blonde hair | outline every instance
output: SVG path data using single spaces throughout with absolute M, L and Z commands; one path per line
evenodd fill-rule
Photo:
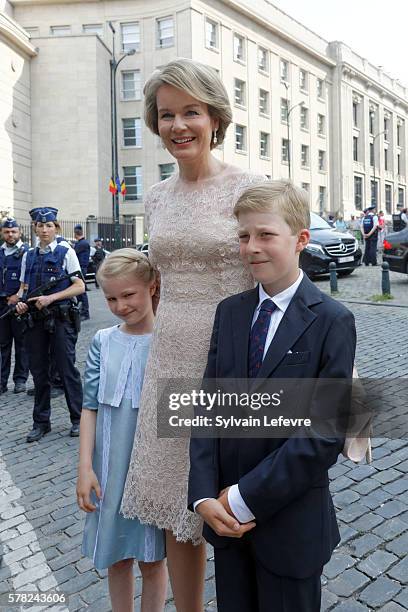
M 183 58 L 179 58 L 168 63 L 153 73 L 146 83 L 144 89 L 145 100 L 144 107 L 144 115 L 145 123 L 154 134 L 159 135 L 158 126 L 158 111 L 156 97 L 158 89 L 163 85 L 171 85 L 187 93 L 199 101 L 208 105 L 208 111 L 211 117 L 219 120 L 219 126 L 217 130 L 217 145 L 211 140 L 211 149 L 224 141 L 226 131 L 232 120 L 232 112 L 226 89 L 214 69 L 198 62 Z
M 102 284 L 104 280 L 111 278 L 115 278 L 123 276 L 133 276 L 137 279 L 141 280 L 147 284 L 153 283 L 156 279 L 156 273 L 146 255 L 132 248 L 123 248 L 115 251 L 105 258 L 100 266 L 96 275 L 97 281 Z
M 293 234 L 295 234 L 303 229 L 309 229 L 310 225 L 310 218 L 309 197 L 307 192 L 289 180 L 281 179 L 283 180 L 269 180 L 256 185 L 251 186 L 243 192 L 235 205 L 233 212 L 238 220 L 240 214 L 246 212 L 275 212 L 282 216 L 284 220 L 290 228 Z

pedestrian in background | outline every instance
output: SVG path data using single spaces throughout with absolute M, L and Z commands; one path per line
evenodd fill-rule
M 364 264 L 367 266 L 370 264 L 377 266 L 377 251 L 378 229 L 378 217 L 374 214 L 375 206 L 370 206 L 364 210 L 364 216 L 361 223 L 361 230 L 363 239 L 365 243 L 365 247 L 363 259 Z
M 95 265 L 95 287 L 99 289 L 99 285 L 97 281 L 97 273 L 99 268 L 106 256 L 106 253 L 103 247 L 101 238 L 96 238 L 94 241 L 95 248 L 95 252 L 92 256 L 92 259 Z
M 51 412 L 50 397 L 50 354 L 54 360 L 62 381 L 72 424 L 70 434 L 73 438 L 79 436 L 79 424 L 82 406 L 82 386 L 79 372 L 75 366 L 75 348 L 79 329 L 75 297 L 85 290 L 77 257 L 71 246 L 65 241 L 57 242 L 56 235 L 60 228 L 57 219 L 57 209 L 49 207 L 39 210 L 36 219 L 36 232 L 39 239 L 39 244 L 24 254 L 21 269 L 19 297 L 28 300 L 17 304 L 16 308 L 18 315 L 24 315 L 27 322 L 25 337 L 30 369 L 33 377 L 35 390 L 33 416 L 33 427 L 27 436 L 27 442 L 38 441 L 51 430 L 50 417 Z M 30 293 L 58 279 L 56 284 L 39 297 L 30 297 Z M 33 310 L 28 312 L 30 304 Z
M 347 226 L 342 215 L 339 215 L 336 221 L 335 222 L 335 226 L 336 230 L 340 232 L 344 232 L 347 231 Z
M 383 248 L 383 243 L 386 233 L 386 228 L 384 212 L 381 210 L 378 214 L 378 231 L 377 250 L 382 252 Z
M 0 248 L 0 317 L 19 301 L 18 292 L 20 285 L 20 279 L 22 259 L 28 248 L 28 244 L 22 242 L 20 228 L 16 220 L 12 218 L 6 218 L 1 226 L 1 236 L 4 241 Z M 28 358 L 23 335 L 23 327 L 20 321 L 11 313 L 0 320 L 0 356 L 1 372 L 0 395 L 8 390 L 8 383 L 11 367 L 12 346 L 14 342 L 15 356 L 15 361 L 13 373 L 14 393 L 25 392 L 28 375 Z
M 79 224 L 74 226 L 74 234 L 76 242 L 75 241 L 74 247 L 81 269 L 82 274 L 85 284 L 85 292 L 77 296 L 78 301 L 81 307 L 81 320 L 89 320 L 90 316 L 89 309 L 89 302 L 86 290 L 86 278 L 90 257 L 90 245 L 83 233 L 83 226 Z
M 163 612 L 167 589 L 167 572 L 165 564 L 165 532 L 153 526 L 141 523 L 138 519 L 126 519 L 120 512 L 123 490 L 128 470 L 138 416 L 143 377 L 151 340 L 154 320 L 152 298 L 156 290 L 156 275 L 148 259 L 134 249 L 126 248 L 115 251 L 100 267 L 98 277 L 111 312 L 122 320 L 122 324 L 98 331 L 92 341 L 85 369 L 83 410 L 81 419 L 80 452 L 77 491 L 78 506 L 87 513 L 82 550 L 83 554 L 91 558 L 98 570 L 108 568 L 109 591 L 114 612 L 131 611 L 134 605 L 134 558 L 138 561 L 142 577 L 142 592 L 141 609 L 147 612 Z

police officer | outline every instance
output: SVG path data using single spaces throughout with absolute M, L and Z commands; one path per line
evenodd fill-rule
M 364 264 L 367 266 L 371 263 L 373 266 L 377 266 L 377 251 L 378 229 L 379 226 L 378 217 L 374 214 L 375 206 L 370 206 L 364 210 L 364 216 L 361 225 L 362 236 L 365 243 L 365 249 L 363 259 Z
M 90 258 L 90 245 L 83 233 L 83 229 L 81 225 L 76 225 L 74 228 L 74 234 L 76 241 L 74 247 L 75 252 L 76 252 L 84 280 L 85 280 Z M 81 320 L 89 320 L 90 317 L 89 312 L 89 303 L 86 291 L 77 297 L 82 306 L 81 311 Z
M 23 254 L 28 250 L 28 245 L 22 242 L 20 229 L 16 219 L 8 218 L 1 224 L 1 236 L 4 241 L 0 248 L 0 316 L 9 310 L 10 306 L 17 304 L 19 298 L 17 294 L 20 286 L 20 277 Z M 11 366 L 11 359 L 13 340 L 15 349 L 15 362 L 13 375 L 14 387 L 14 393 L 25 392 L 28 375 L 28 357 L 25 347 L 22 324 L 11 313 L 0 321 L 0 351 L 1 375 L 0 394 L 6 393 Z
M 36 218 L 36 232 L 39 239 L 38 246 L 29 250 L 24 256 L 22 264 L 19 295 L 25 300 L 16 304 L 17 312 L 27 318 L 26 343 L 29 356 L 30 369 L 33 376 L 35 388 L 35 396 L 33 416 L 33 428 L 27 436 L 27 442 L 35 442 L 51 430 L 50 419 L 50 388 L 49 371 L 50 353 L 55 360 L 63 385 L 72 425 L 70 435 L 75 437 L 79 435 L 79 424 L 82 406 L 82 388 L 80 375 L 75 366 L 75 348 L 78 334 L 77 315 L 73 300 L 86 289 L 80 275 L 80 266 L 74 250 L 66 241 L 57 242 L 56 237 L 60 230 L 56 216 L 57 210 L 49 207 L 40 209 Z M 59 279 L 58 283 L 39 297 L 29 297 L 31 293 L 46 283 Z
M 99 286 L 96 279 L 96 275 L 101 264 L 106 256 L 105 250 L 103 248 L 102 243 L 102 239 L 97 237 L 94 241 L 95 249 L 95 251 L 93 255 L 92 254 L 92 259 L 95 265 L 95 284 L 96 288 L 99 288 Z

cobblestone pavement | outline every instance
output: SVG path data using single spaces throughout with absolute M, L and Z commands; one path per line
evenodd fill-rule
M 59 589 L 70 597 L 65 605 L 47 609 L 104 611 L 110 610 L 106 572 L 95 572 L 91 562 L 81 556 L 80 547 L 84 517 L 76 507 L 75 488 L 78 440 L 69 437 L 69 419 L 64 399 L 53 400 L 52 431 L 38 443 L 27 445 L 24 438 L 31 426 L 32 399 L 25 395 L 14 395 L 10 392 L 0 397 L 0 544 L 3 556 L 0 572 L 0 592 L 37 590 L 42 593 Z M 360 612 L 372 610 L 396 612 L 408 609 L 408 440 L 374 439 L 374 464 L 357 466 L 341 458 L 331 471 L 331 486 L 343 540 L 324 570 L 322 610 L 334 610 L 338 612 Z M 358 331 L 357 365 L 361 376 L 382 377 L 408 376 L 407 344 L 408 338 L 407 313 L 405 309 L 392 306 L 347 303 L 356 316 Z M 89 295 L 93 319 L 83 325 L 78 347 L 78 365 L 83 370 L 88 345 L 95 330 L 112 323 L 112 318 L 105 307 L 100 293 L 93 288 Z M 348 278 L 339 280 L 340 298 L 355 299 L 381 292 L 376 285 L 380 269 L 362 268 Z M 208 563 L 205 595 L 207 610 L 216 610 L 212 550 L 208 547 Z M 399 275 L 399 301 L 408 303 L 406 293 L 408 279 Z M 140 608 L 140 576 L 136 573 L 136 610 Z M 166 612 L 175 611 L 170 592 Z M 327 290 L 328 282 L 321 279 L 317 285 Z

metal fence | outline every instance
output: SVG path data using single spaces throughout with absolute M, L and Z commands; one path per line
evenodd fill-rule
M 123 247 L 136 246 L 136 231 L 135 224 L 131 222 L 120 222 L 120 244 L 115 245 L 115 225 L 110 217 L 89 217 L 84 220 L 58 220 L 61 227 L 61 234 L 66 240 L 70 242 L 75 240 L 74 233 L 74 227 L 77 225 L 82 225 L 85 237 L 89 240 L 92 246 L 95 238 L 102 238 L 104 248 L 110 251 Z M 22 233 L 23 240 L 31 246 L 35 246 L 36 242 L 36 237 L 33 224 L 25 223 L 21 223 L 20 226 Z

